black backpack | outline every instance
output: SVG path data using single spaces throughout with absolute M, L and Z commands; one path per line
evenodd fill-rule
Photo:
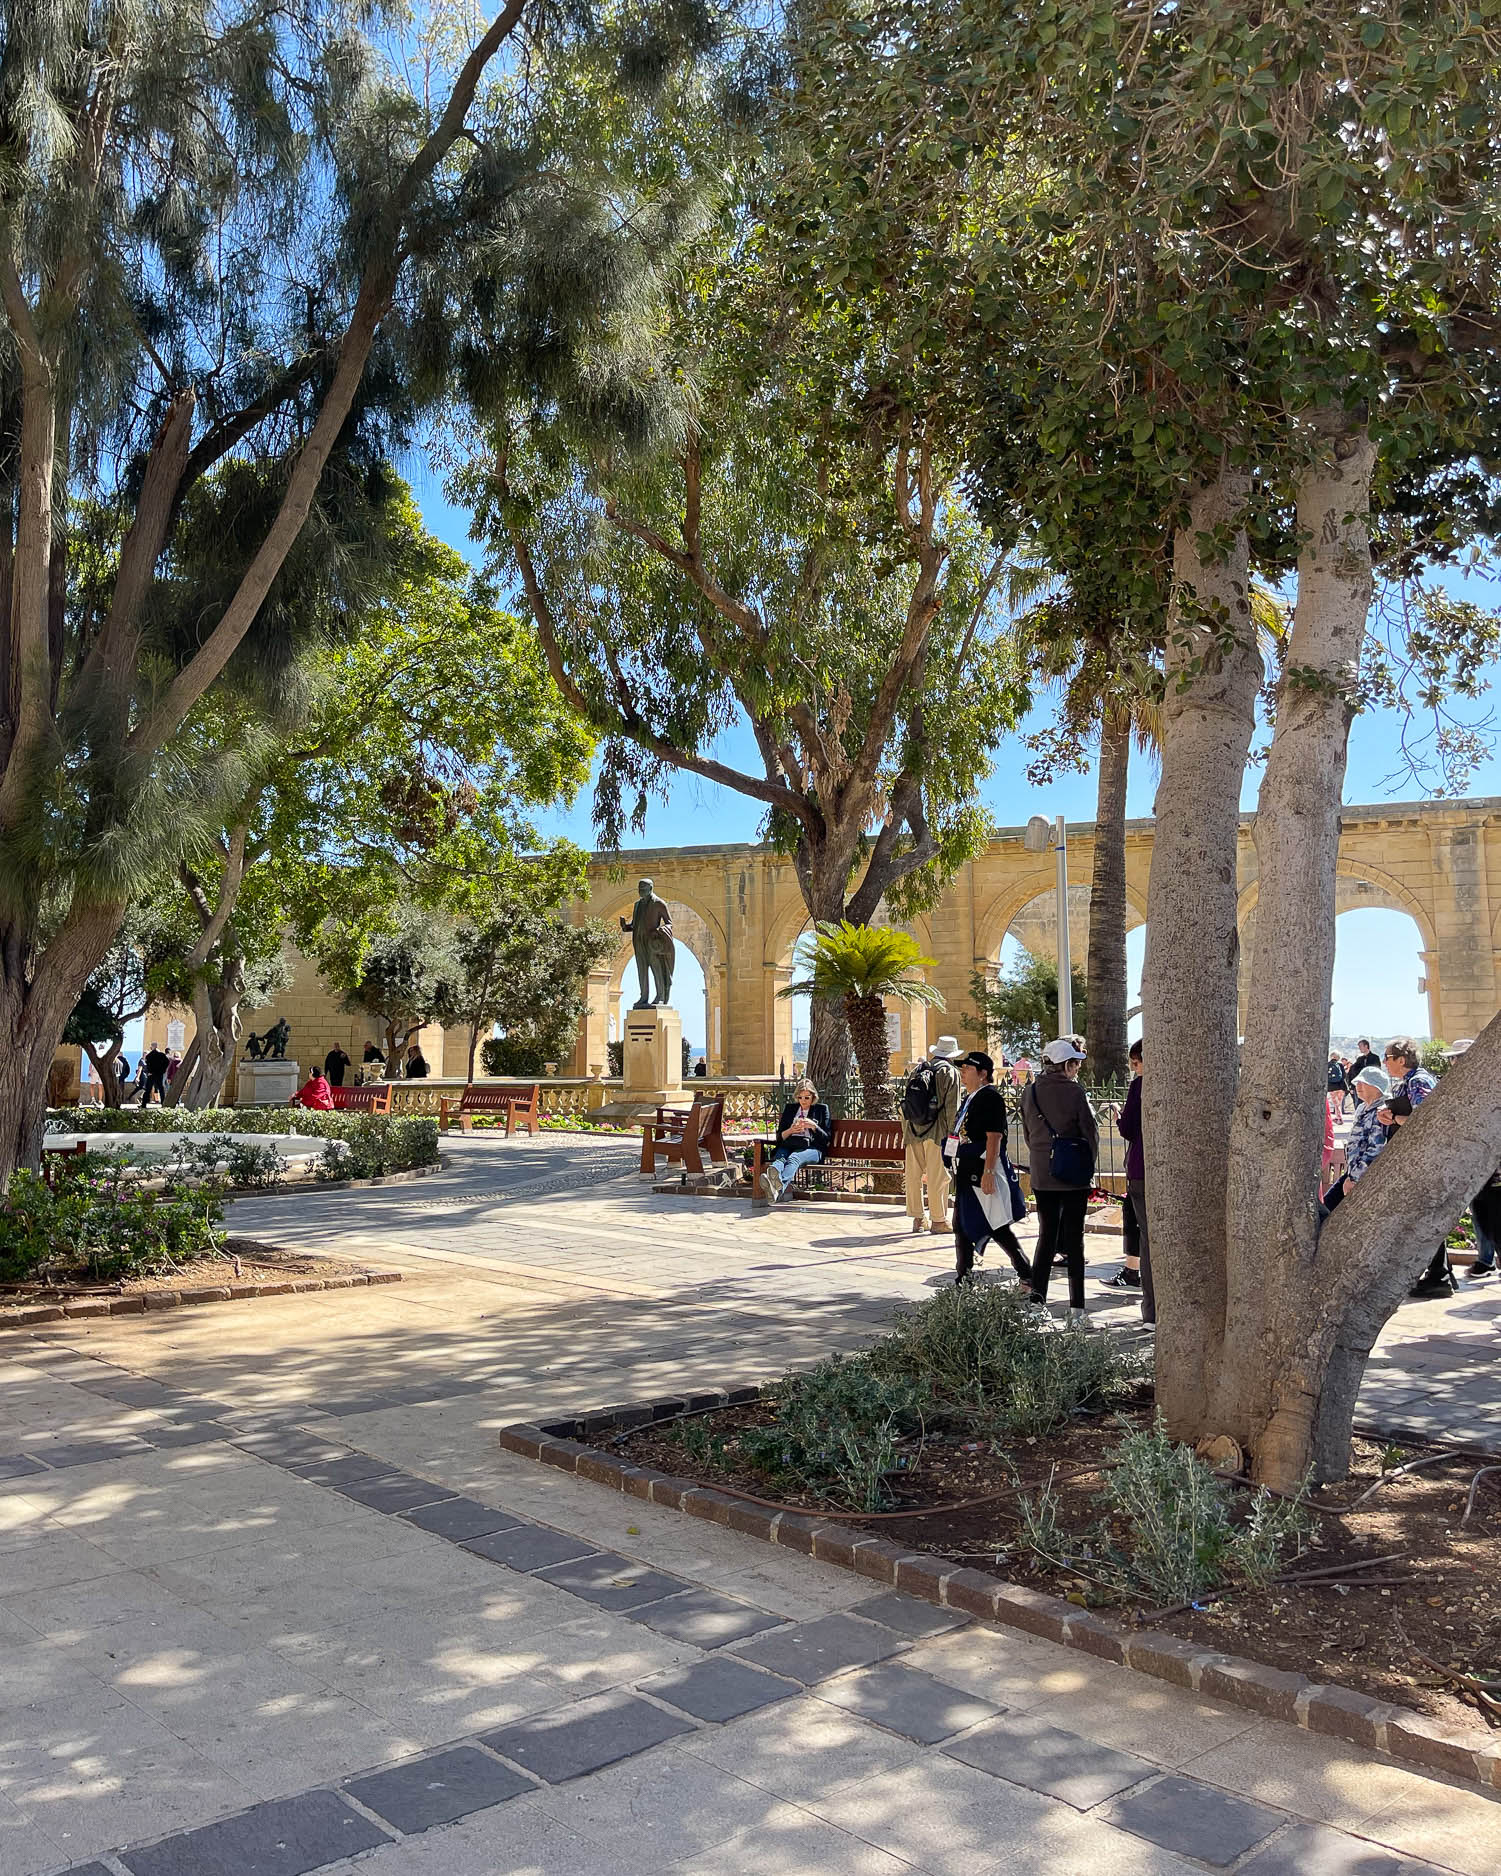
M 932 1061 L 922 1061 L 914 1067 L 905 1084 L 902 1100 L 902 1114 L 916 1135 L 925 1137 L 932 1132 L 938 1120 L 941 1104 L 941 1096 L 936 1068 Z

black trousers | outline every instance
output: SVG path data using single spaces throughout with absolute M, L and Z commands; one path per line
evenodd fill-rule
M 166 1092 L 165 1071 L 158 1074 L 148 1074 L 141 1091 L 139 1105 L 144 1107 L 148 1104 L 153 1090 L 157 1093 L 160 1102 L 164 1105 Z
M 1017 1274 L 1025 1281 L 1030 1281 L 1033 1270 L 1010 1225 L 992 1228 L 984 1216 L 977 1185 L 967 1182 L 956 1183 L 952 1211 L 956 1250 L 956 1282 L 968 1281 L 976 1255 L 992 1239 L 1005 1250 Z M 997 1178 L 1003 1177 L 998 1169 Z
M 1155 1290 L 1151 1263 L 1144 1181 L 1129 1180 L 1128 1185 L 1128 1198 L 1125 1210 L 1131 1214 L 1137 1230 L 1142 1292 L 1142 1320 L 1147 1323 L 1156 1323 Z
M 1039 1235 L 1032 1269 L 1031 1288 L 1040 1302 L 1046 1300 L 1054 1252 L 1062 1252 L 1066 1258 L 1070 1307 L 1084 1309 L 1084 1227 L 1088 1197 L 1088 1189 L 1054 1192 L 1034 1192 L 1039 1221 Z

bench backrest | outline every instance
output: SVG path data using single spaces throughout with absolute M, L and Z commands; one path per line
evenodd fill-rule
M 384 1113 L 390 1111 L 392 1092 L 390 1085 L 382 1087 L 371 1086 L 346 1088 L 341 1086 L 330 1087 L 334 1110 L 359 1110 Z
M 724 1096 L 719 1096 L 708 1102 L 702 1102 L 695 1100 L 692 1111 L 698 1114 L 698 1127 L 697 1138 L 701 1144 L 722 1127 L 724 1103 Z
M 497 1111 L 513 1105 L 531 1105 L 537 1100 L 541 1085 L 533 1083 L 529 1088 L 486 1089 L 471 1084 L 464 1089 L 461 1099 L 461 1111 Z
M 901 1122 L 897 1120 L 865 1119 L 841 1119 L 835 1121 L 828 1158 L 858 1161 L 890 1161 L 904 1159 Z

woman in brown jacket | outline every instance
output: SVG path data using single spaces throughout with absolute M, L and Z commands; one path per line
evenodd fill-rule
M 1084 1056 L 1068 1038 L 1059 1038 L 1044 1047 L 1042 1074 L 1022 1094 L 1020 1109 L 1030 1152 L 1032 1190 L 1037 1204 L 1039 1230 L 1031 1282 L 1032 1294 L 1045 1306 L 1054 1252 L 1062 1252 L 1066 1258 L 1070 1303 L 1067 1320 L 1071 1327 L 1085 1323 L 1084 1282 L 1084 1228 L 1086 1208 L 1100 1149 L 1097 1124 L 1076 1075 Z

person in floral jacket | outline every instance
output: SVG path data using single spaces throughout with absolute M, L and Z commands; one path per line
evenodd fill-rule
M 1422 1068 L 1417 1043 L 1409 1038 L 1395 1038 L 1387 1045 L 1382 1062 L 1392 1081 L 1388 1099 L 1379 1110 L 1379 1117 L 1394 1133 L 1437 1086 L 1434 1076 Z M 1409 1293 L 1412 1297 L 1425 1299 L 1454 1296 L 1455 1288 L 1446 1242 L 1441 1242 L 1425 1271 Z

